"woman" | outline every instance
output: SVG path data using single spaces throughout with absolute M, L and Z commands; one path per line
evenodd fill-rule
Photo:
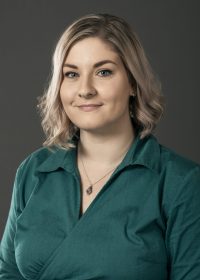
M 159 85 L 150 67 L 140 42 L 123 19 L 107 14 L 91 14 L 78 19 L 63 33 L 56 47 L 53 59 L 53 72 L 49 87 L 39 101 L 39 107 L 42 118 L 42 125 L 47 137 L 43 147 L 26 158 L 17 170 L 14 186 L 10 212 L 1 244 L 1 258 L 0 279 L 35 279 L 39 280 L 68 279 L 80 280 L 93 279 L 105 279 L 164 280 L 168 279 L 181 280 L 200 279 L 200 250 L 199 246 L 200 228 L 200 170 L 199 165 L 184 158 L 158 143 L 152 133 L 163 112 L 163 101 Z

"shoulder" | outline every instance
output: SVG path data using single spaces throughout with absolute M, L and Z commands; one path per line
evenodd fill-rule
M 187 158 L 183 156 L 171 149 L 163 145 L 159 144 L 160 150 L 160 170 L 161 172 L 170 173 L 173 177 L 173 175 L 183 177 L 187 174 L 193 170 L 199 170 L 200 166 L 197 162 L 192 161 L 192 160 Z
M 42 147 L 34 151 L 27 156 L 19 165 L 17 171 L 17 178 L 16 178 L 19 183 L 33 182 L 33 180 L 38 179 L 43 176 L 42 173 L 46 173 L 54 171 L 59 168 L 64 168 L 65 170 L 65 165 L 70 165 L 71 161 L 71 157 L 69 156 L 71 153 L 71 149 L 69 150 L 64 149 L 57 146 L 52 146 L 51 148 L 47 147 Z
M 19 165 L 17 171 L 21 177 L 25 170 L 32 168 L 37 169 L 40 165 L 54 154 L 58 152 L 59 150 L 58 148 L 54 147 L 50 148 L 52 149 L 45 147 L 41 147 L 32 152 L 24 158 L 24 159 Z
M 40 173 L 40 167 L 46 166 L 49 171 L 53 170 L 53 168 L 57 168 L 63 160 L 63 158 L 66 154 L 66 150 L 56 147 L 49 148 L 45 147 L 41 147 L 28 155 L 18 166 L 15 178 L 14 187 L 14 191 L 16 194 L 17 202 L 20 206 L 20 211 L 22 211 L 35 188 L 37 187 L 43 176 L 41 171 Z
M 168 214 L 174 209 L 183 204 L 188 205 L 192 203 L 200 202 L 200 165 L 197 163 L 181 155 L 169 148 L 160 144 L 159 143 L 160 151 L 160 185 L 162 186 L 163 206 Z
M 185 175 L 189 173 L 193 170 L 199 170 L 200 166 L 199 164 L 184 156 L 183 156 L 172 149 L 166 146 L 161 144 L 155 136 L 151 134 L 150 136 L 138 141 L 138 148 L 137 150 L 139 162 L 144 163 L 146 166 L 155 171 L 158 176 L 167 176 L 172 178 L 176 178 L 185 177 Z

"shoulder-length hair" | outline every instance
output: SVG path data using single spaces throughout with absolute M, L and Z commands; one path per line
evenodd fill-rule
M 79 129 L 70 121 L 63 108 L 60 97 L 60 88 L 63 78 L 63 65 L 68 54 L 73 45 L 84 38 L 93 37 L 98 37 L 112 46 L 121 59 L 125 68 L 130 82 L 136 94 L 134 98 L 130 96 L 130 109 L 132 112 L 132 120 L 134 128 L 138 129 L 141 138 L 143 138 L 151 133 L 155 128 L 157 123 L 160 119 L 163 112 L 163 96 L 161 93 L 161 86 L 159 81 L 154 74 L 145 54 L 142 46 L 138 38 L 126 21 L 113 15 L 105 14 L 90 14 L 80 18 L 72 23 L 64 32 L 57 43 L 53 56 L 51 77 L 48 86 L 41 97 L 37 97 L 39 101 L 37 106 L 42 119 L 42 127 L 46 136 L 43 146 L 49 147 L 55 145 L 65 149 L 76 147 L 71 140 L 77 133 Z

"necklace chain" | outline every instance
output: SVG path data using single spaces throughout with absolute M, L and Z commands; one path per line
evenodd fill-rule
M 86 192 L 89 196 L 93 191 L 93 186 L 103 179 L 104 178 L 116 168 L 116 166 L 112 169 L 108 171 L 105 175 L 96 181 L 97 182 L 92 183 L 86 171 L 82 158 L 80 157 L 82 165 L 83 165 L 84 171 L 87 177 L 89 182 L 90 182 L 90 186 L 86 188 Z
M 92 183 L 87 173 L 85 166 L 83 162 L 83 160 L 79 152 L 80 159 L 85 173 L 90 184 L 90 186 L 86 188 L 86 192 L 89 196 L 93 191 L 93 188 L 95 184 L 96 184 L 104 178 L 110 173 L 115 170 L 119 163 L 113 168 L 107 172 L 104 176 L 97 180 L 96 182 Z M 120 162 L 121 160 L 124 156 L 128 150 L 129 148 L 129 146 L 125 153 L 123 153 L 123 157 L 120 158 Z

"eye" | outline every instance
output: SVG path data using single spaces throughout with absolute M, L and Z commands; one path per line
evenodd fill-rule
M 75 72 L 68 72 L 64 73 L 64 76 L 68 78 L 74 78 L 78 76 L 79 75 Z
M 112 75 L 112 71 L 107 69 L 102 69 L 104 70 L 100 70 L 98 73 L 100 76 L 105 77 L 103 76 L 108 76 Z

